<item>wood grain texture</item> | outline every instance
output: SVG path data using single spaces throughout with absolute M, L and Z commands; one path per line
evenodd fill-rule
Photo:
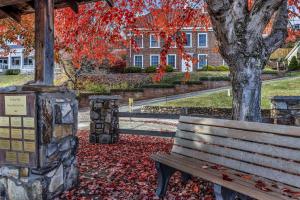
M 181 122 L 189 124 L 204 125 L 221 127 L 237 129 L 244 130 L 252 130 L 256 132 L 260 132 L 271 133 L 282 135 L 287 135 L 291 136 L 300 137 L 300 127 L 291 126 L 279 125 L 270 124 L 253 122 L 238 121 L 230 120 L 217 119 L 207 118 L 201 118 L 195 117 L 183 116 L 178 120 Z
M 208 166 L 213 166 L 211 163 L 199 161 L 194 159 L 192 159 L 185 157 L 181 157 L 174 154 L 170 155 L 164 154 L 155 154 L 150 157 L 154 160 L 175 168 L 180 171 L 185 172 L 197 177 L 200 177 L 206 180 L 220 185 L 225 187 L 239 192 L 253 198 L 263 200 L 269 200 L 290 199 L 289 197 L 282 195 L 281 190 L 273 191 L 273 187 L 271 192 L 265 192 L 256 188 L 255 185 L 255 181 L 245 180 L 236 177 L 234 174 L 242 174 L 241 172 L 237 171 L 228 170 L 224 168 L 224 170 L 214 170 Z M 236 178 L 232 181 L 225 181 L 222 176 L 225 172 L 228 176 Z M 268 180 L 261 178 L 260 180 L 268 183 Z M 209 168 L 202 168 L 207 167 Z

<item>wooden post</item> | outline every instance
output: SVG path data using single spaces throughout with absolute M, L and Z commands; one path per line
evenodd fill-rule
M 53 85 L 54 75 L 54 0 L 35 0 L 35 58 L 36 62 L 35 79 L 36 84 L 47 85 Z

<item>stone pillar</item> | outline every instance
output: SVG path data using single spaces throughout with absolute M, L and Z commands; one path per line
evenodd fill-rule
M 110 144 L 118 142 L 119 138 L 119 119 L 118 114 L 119 110 L 118 101 L 122 98 L 119 96 L 92 96 L 88 99 L 90 99 L 90 116 L 91 120 L 90 129 L 90 143 Z
M 28 87 L 16 88 L 7 92 L 0 92 L 0 187 L 0 199 L 19 200 L 30 200 L 53 199 L 58 196 L 63 192 L 77 185 L 79 172 L 77 168 L 76 153 L 78 145 L 78 140 L 76 136 L 77 128 L 77 123 L 78 105 L 75 94 L 67 90 L 54 87 L 33 87 Z
M 300 96 L 276 96 L 271 99 L 272 107 L 271 114 L 271 118 L 273 118 L 275 124 L 292 125 L 300 126 Z

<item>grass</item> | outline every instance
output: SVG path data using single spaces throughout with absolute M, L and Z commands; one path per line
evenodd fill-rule
M 21 75 L 0 75 L 0 87 L 5 87 L 15 85 L 22 85 L 29 81 L 33 80 L 33 75 L 19 74 Z
M 15 86 L 23 85 L 28 82 L 34 80 L 34 75 L 32 74 L 20 74 L 18 75 L 0 75 L 0 87 Z M 55 79 L 54 83 L 55 85 L 59 85 L 64 84 L 62 83 L 68 79 L 65 76 L 61 75 L 60 75 Z
M 182 99 L 178 100 L 170 101 L 160 105 L 165 106 L 188 107 L 210 107 L 227 108 L 231 108 L 232 98 L 228 96 L 228 90 L 222 90 L 224 91 L 217 92 L 196 97 Z M 300 96 L 300 77 L 291 79 L 276 81 L 269 83 L 263 84 L 262 95 L 262 108 L 266 109 L 270 109 L 270 98 L 274 96 Z M 293 76 L 297 76 L 294 73 Z

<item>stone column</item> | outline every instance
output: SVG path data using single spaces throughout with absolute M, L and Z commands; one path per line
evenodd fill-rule
M 12 89 L 8 91 L 0 93 L 0 145 L 0 155 L 0 199 L 19 200 L 30 200 L 53 199 L 58 196 L 63 192 L 77 185 L 79 173 L 77 167 L 76 153 L 78 145 L 78 140 L 76 136 L 77 128 L 77 123 L 78 105 L 75 94 L 65 89 L 53 87 L 35 86 L 30 86 Z
M 274 124 L 292 125 L 300 126 L 300 96 L 276 96 L 271 99 L 272 106 L 271 115 L 271 116 L 274 120 Z
M 90 143 L 110 144 L 118 142 L 119 138 L 119 119 L 118 114 L 119 110 L 118 101 L 122 98 L 119 96 L 92 96 L 88 99 L 90 99 L 90 116 L 91 120 L 90 129 Z

